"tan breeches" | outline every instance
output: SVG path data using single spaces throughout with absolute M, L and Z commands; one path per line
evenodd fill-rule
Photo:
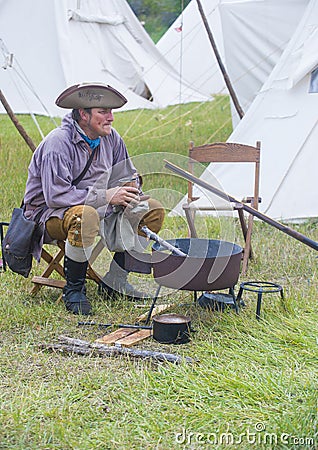
M 71 245 L 79 247 L 88 247 L 94 244 L 95 237 L 99 234 L 100 224 L 100 219 L 98 213 L 93 207 L 85 205 L 80 205 L 69 208 L 65 213 L 63 219 L 52 217 L 46 222 L 46 229 L 52 239 L 59 240 L 68 240 Z M 140 221 L 139 228 L 145 225 L 151 230 L 156 233 L 158 233 L 162 226 L 165 214 L 164 209 L 159 201 L 150 198 L 148 201 L 149 205 L 149 211 L 146 212 Z

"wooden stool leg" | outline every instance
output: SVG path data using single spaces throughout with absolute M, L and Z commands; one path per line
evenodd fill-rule
M 33 276 L 32 281 L 34 285 L 30 291 L 32 295 L 36 294 L 40 290 L 42 286 L 47 286 L 62 289 L 66 285 L 65 276 L 63 266 L 59 263 L 63 258 L 65 254 L 65 241 L 58 241 L 57 243 L 59 250 L 53 257 L 46 249 L 42 248 L 41 258 L 47 263 L 46 269 L 42 272 L 40 276 Z M 86 277 L 94 281 L 99 285 L 101 281 L 101 276 L 93 269 L 92 265 L 95 260 L 104 247 L 101 241 L 99 241 L 94 249 L 91 260 L 90 259 Z M 63 280 L 50 278 L 51 274 L 55 271 L 63 278 Z
M 47 268 L 44 270 L 40 276 L 35 276 L 32 278 L 32 282 L 34 285 L 30 292 L 32 296 L 40 290 L 43 285 L 47 286 L 59 288 L 63 288 L 65 284 L 65 280 L 55 280 L 49 278 L 53 271 L 57 271 L 64 279 L 64 272 L 63 268 L 60 263 L 60 262 L 64 256 L 64 252 L 61 248 L 55 256 L 50 255 L 45 249 L 42 249 L 42 253 L 41 256 L 48 264 Z

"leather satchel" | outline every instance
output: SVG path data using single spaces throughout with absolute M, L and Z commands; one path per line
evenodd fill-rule
M 31 250 L 34 240 L 38 239 L 39 226 L 35 221 L 24 218 L 24 208 L 14 208 L 10 222 L 5 236 L 2 243 L 2 253 L 6 263 L 12 271 L 22 275 L 27 278 L 28 277 L 32 267 L 32 255 Z

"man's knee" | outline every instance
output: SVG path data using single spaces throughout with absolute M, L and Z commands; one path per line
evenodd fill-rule
M 161 203 L 157 200 L 151 198 L 148 200 L 149 206 L 149 210 L 143 217 L 140 223 L 140 227 L 145 226 L 146 226 L 153 231 L 153 232 L 158 233 L 162 227 L 164 221 L 165 215 L 165 211 Z
M 95 239 L 99 232 L 99 224 L 100 220 L 97 211 L 93 207 L 85 205 L 79 205 L 70 208 L 65 214 L 63 220 L 63 227 L 67 235 L 67 239 L 71 245 L 81 247 L 87 247 L 93 245 Z

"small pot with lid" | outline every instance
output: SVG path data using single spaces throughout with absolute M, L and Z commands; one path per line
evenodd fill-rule
M 153 338 L 157 341 L 161 343 L 170 344 L 181 344 L 189 342 L 190 338 L 191 325 L 191 321 L 190 317 L 182 315 L 172 313 L 168 314 L 157 315 L 153 317 Z

